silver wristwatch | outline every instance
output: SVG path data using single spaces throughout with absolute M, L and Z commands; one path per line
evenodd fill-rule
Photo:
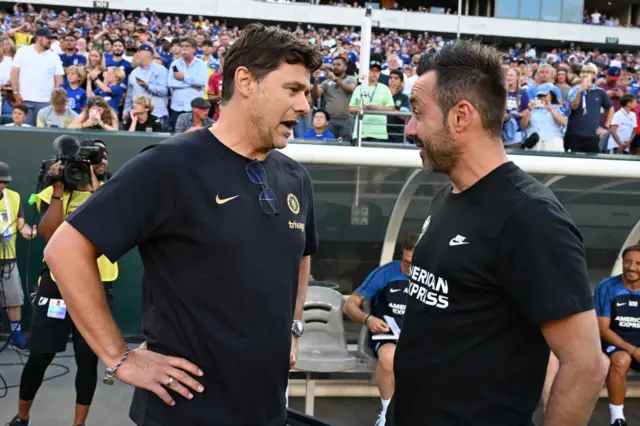
M 292 326 L 292 334 L 297 338 L 301 337 L 304 332 L 304 325 L 303 321 L 299 320 L 294 320 Z

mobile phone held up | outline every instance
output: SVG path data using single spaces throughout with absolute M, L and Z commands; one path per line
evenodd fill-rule
M 173 72 L 179 72 L 177 67 L 178 66 L 174 65 L 172 67 Z

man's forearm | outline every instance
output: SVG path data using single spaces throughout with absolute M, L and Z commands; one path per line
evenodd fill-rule
M 635 346 L 629 343 L 622 339 L 619 335 L 609 328 L 609 329 L 604 330 L 600 327 L 601 336 L 603 340 L 631 354 L 634 350 Z
M 295 309 L 294 314 L 294 319 L 301 320 L 303 311 L 304 304 L 306 297 L 308 284 L 310 273 L 310 256 L 304 256 L 300 264 L 299 278 L 298 285 Z
M 124 354 L 126 347 L 126 343 L 109 310 L 104 292 L 104 288 L 100 278 L 96 260 L 97 253 L 91 243 L 66 221 L 58 229 L 45 248 L 44 256 L 47 263 L 56 278 L 56 282 L 76 326 L 95 353 L 109 367 L 113 367 Z
M 606 373 L 599 354 L 593 357 L 592 365 L 586 365 L 582 363 L 569 363 L 561 364 L 552 388 L 546 412 L 545 426 L 583 426 L 587 424 L 603 384 Z

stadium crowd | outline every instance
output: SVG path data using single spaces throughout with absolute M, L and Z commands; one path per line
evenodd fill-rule
M 0 11 L 0 83 L 2 87 L 0 124 L 19 127 L 26 126 L 154 132 L 185 132 L 211 125 L 219 114 L 225 50 L 239 37 L 240 28 L 226 26 L 221 20 L 200 16 L 163 16 L 148 10 L 141 12 L 89 11 L 78 9 L 73 13 L 45 8 L 36 11 L 32 5 L 16 4 L 11 11 Z M 629 52 L 610 54 L 596 50 L 586 51 L 574 44 L 539 54 L 534 46 L 517 44 L 504 52 L 504 65 L 509 92 L 503 137 L 506 147 L 550 151 L 611 152 L 638 153 L 638 142 L 636 136 L 639 56 Z M 378 112 L 364 115 L 361 122 L 363 140 L 409 143 L 402 132 L 409 112 L 408 95 L 417 77 L 416 68 L 420 55 L 425 52 L 436 52 L 446 44 L 455 42 L 435 35 L 389 32 L 373 34 L 368 90 L 358 85 L 357 70 L 361 47 L 359 32 L 354 28 L 325 28 L 299 25 L 290 29 L 308 42 L 321 48 L 324 59 L 323 68 L 313 76 L 311 96 L 312 111 L 292 129 L 292 137 L 301 139 L 353 141 L 359 129 L 356 117 L 363 100 L 362 110 Z M 597 11 L 589 16 L 594 21 Z

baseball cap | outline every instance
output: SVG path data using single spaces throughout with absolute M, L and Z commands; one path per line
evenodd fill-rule
M 152 47 L 147 44 L 141 44 L 138 48 L 137 50 L 140 51 L 146 51 L 152 53 L 154 53 L 154 51 Z
M 43 27 L 39 28 L 38 28 L 35 33 L 35 37 L 43 36 L 50 39 L 54 37 L 52 33 L 49 28 Z
M 192 108 L 205 109 L 210 109 L 211 105 L 207 100 L 201 97 L 195 97 L 191 102 L 191 106 Z
M 540 85 L 539 85 L 536 90 L 536 96 L 547 95 L 554 89 L 554 85 L 550 83 L 544 83 Z
M 607 72 L 607 76 L 612 80 L 618 80 L 621 74 L 621 68 L 616 66 L 612 66 L 611 68 L 610 66 Z
M 372 68 L 377 68 L 380 70 L 382 70 L 382 65 L 380 61 L 373 59 L 375 60 L 371 60 L 370 63 L 369 67 Z

